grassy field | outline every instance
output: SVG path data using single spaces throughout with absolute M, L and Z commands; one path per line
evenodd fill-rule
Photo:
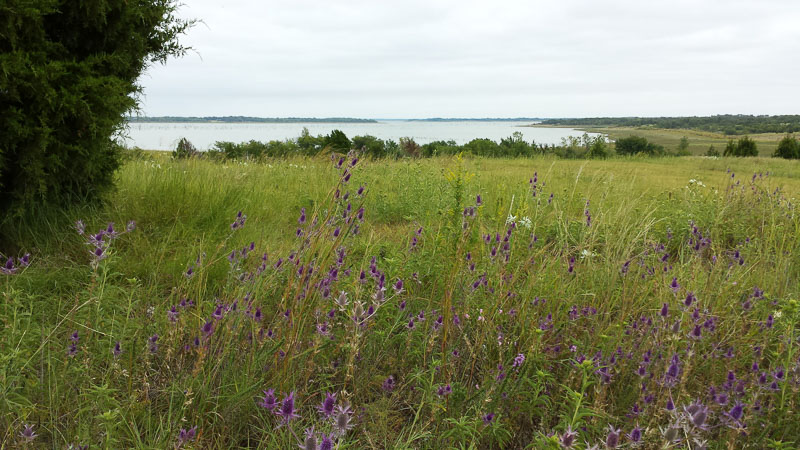
M 632 136 L 644 137 L 649 141 L 662 146 L 668 151 L 676 151 L 682 137 L 686 136 L 689 141 L 689 151 L 694 155 L 705 155 L 712 144 L 721 155 L 730 139 L 738 140 L 741 136 L 727 136 L 723 134 L 695 130 L 673 129 L 643 128 L 611 127 L 592 127 L 588 128 L 578 128 L 585 131 L 606 134 L 611 140 Z M 760 133 L 749 135 L 756 143 L 760 156 L 769 157 L 773 155 L 779 142 L 785 135 L 777 133 Z
M 147 155 L 128 161 L 119 172 L 116 191 L 105 205 L 60 212 L 45 210 L 6 227 L 4 254 L 15 257 L 0 276 L 0 359 L 0 448 L 67 448 L 70 444 L 104 448 L 401 448 L 584 448 L 592 445 L 655 448 L 794 448 L 800 443 L 800 306 L 800 223 L 796 203 L 800 195 L 800 162 L 761 158 L 616 158 L 602 161 L 446 158 L 420 160 L 340 162 L 326 158 L 275 160 L 261 164 L 170 159 L 165 155 Z M 710 143 L 687 133 L 693 153 L 703 153 Z M 669 148 L 667 134 L 643 135 Z

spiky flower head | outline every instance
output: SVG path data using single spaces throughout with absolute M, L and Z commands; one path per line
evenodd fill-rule
M 345 404 L 336 406 L 336 411 L 333 417 L 333 425 L 334 429 L 333 433 L 338 436 L 343 436 L 348 430 L 352 429 L 354 425 L 351 421 L 352 413 L 349 404 Z
M 274 393 L 275 391 L 274 389 L 264 390 L 264 396 L 262 400 L 257 405 L 270 411 L 274 411 L 278 406 L 278 401 Z
M 606 438 L 605 444 L 607 448 L 615 448 L 619 445 L 620 435 L 620 430 L 615 428 L 611 425 L 609 425 L 609 430 L 608 434 Z
M 20 432 L 20 436 L 25 443 L 29 443 L 33 441 L 38 435 L 34 432 L 34 426 L 27 424 L 22 428 L 24 429 Z
M 562 434 L 559 440 L 560 445 L 564 448 L 572 448 L 576 441 L 577 436 L 577 432 L 572 430 L 571 426 L 568 426 L 566 431 Z
M 196 435 L 197 425 L 188 430 L 184 429 L 180 430 L 178 438 L 178 448 L 190 441 L 194 441 Z
M 328 418 L 335 413 L 336 399 L 336 394 L 334 393 L 327 392 L 325 398 L 317 409 L 324 418 Z
M 280 407 L 273 413 L 281 417 L 281 422 L 284 424 L 288 424 L 291 420 L 301 417 L 295 413 L 295 407 L 294 398 L 295 392 L 293 391 L 282 400 Z

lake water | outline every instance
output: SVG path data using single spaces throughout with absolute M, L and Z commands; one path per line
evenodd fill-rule
M 302 130 L 305 126 L 312 135 L 326 135 L 335 129 L 341 130 L 349 137 L 361 135 L 371 135 L 386 140 L 390 139 L 396 141 L 401 137 L 412 137 L 419 145 L 438 140 L 453 140 L 460 144 L 464 144 L 475 138 L 486 138 L 496 141 L 510 136 L 516 131 L 521 132 L 526 141 L 534 141 L 540 144 L 559 144 L 562 138 L 569 136 L 581 136 L 584 132 L 566 128 L 546 128 L 526 127 L 530 122 L 489 121 L 483 122 L 466 121 L 446 122 L 430 122 L 395 120 L 382 120 L 375 123 L 242 123 L 238 124 L 224 123 L 134 123 L 130 124 L 124 144 L 130 147 L 136 146 L 148 150 L 173 150 L 180 139 L 185 137 L 199 149 L 205 150 L 211 147 L 215 141 L 242 142 L 252 140 L 263 141 L 292 139 L 300 136 Z

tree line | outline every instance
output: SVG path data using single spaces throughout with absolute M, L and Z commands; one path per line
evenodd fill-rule
M 646 127 L 670 129 L 688 129 L 713 132 L 729 135 L 741 135 L 761 133 L 787 133 L 800 132 L 800 115 L 715 115 L 702 117 L 615 117 L 547 119 L 540 123 L 547 125 L 572 126 L 589 127 L 593 126 L 612 127 Z

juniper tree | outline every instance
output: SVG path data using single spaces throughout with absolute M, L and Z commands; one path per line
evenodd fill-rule
M 150 64 L 165 63 L 169 56 L 182 56 L 188 50 L 177 40 L 194 23 L 176 16 L 177 3 L 173 0 L 5 0 L 0 6 L 0 130 L 0 209 L 3 217 L 33 209 L 45 203 L 62 205 L 96 198 L 112 186 L 114 170 L 120 165 L 120 151 L 113 137 L 124 127 L 126 114 L 135 109 L 140 88 L 136 81 Z

